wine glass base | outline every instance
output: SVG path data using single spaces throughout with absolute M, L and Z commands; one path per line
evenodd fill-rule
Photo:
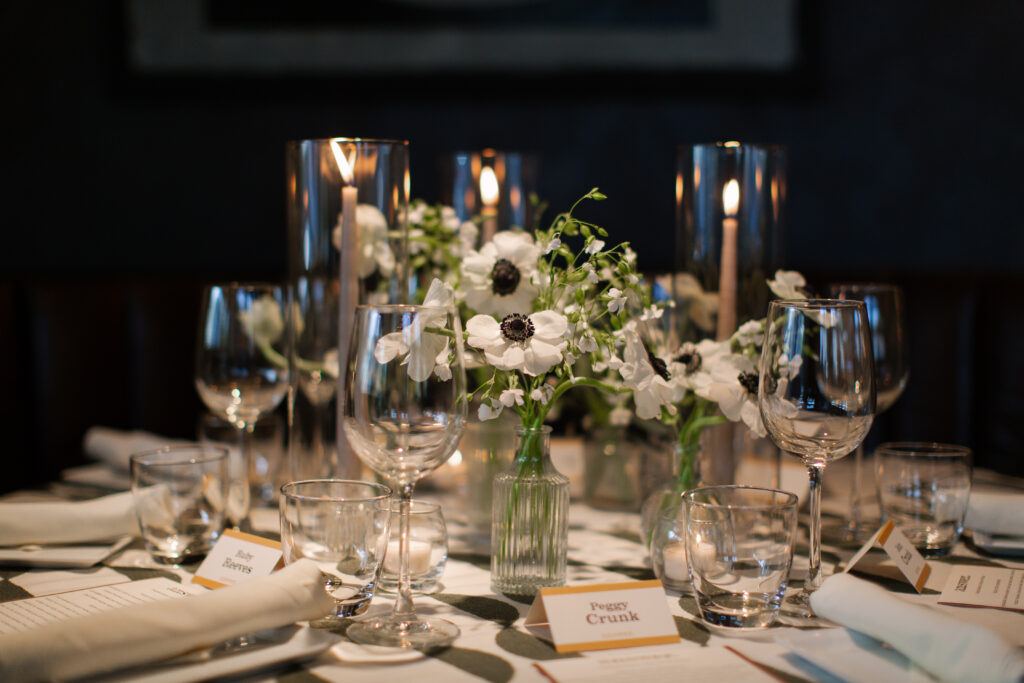
M 450 646 L 460 634 L 459 628 L 451 622 L 440 619 L 423 620 L 416 617 L 400 618 L 390 616 L 366 621 L 355 622 L 347 629 L 346 634 L 352 641 L 362 644 L 428 650 Z

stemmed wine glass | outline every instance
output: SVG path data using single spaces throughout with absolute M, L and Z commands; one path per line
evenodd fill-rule
M 251 498 L 250 487 L 254 429 L 259 418 L 277 408 L 288 390 L 287 329 L 287 311 L 281 286 L 262 283 L 247 284 L 231 283 L 209 286 L 204 290 L 197 339 L 195 384 L 199 395 L 208 408 L 235 426 L 242 446 L 241 482 L 233 479 L 227 507 L 230 521 L 236 527 L 247 526 Z
M 875 283 L 843 283 L 830 285 L 830 295 L 835 298 L 864 301 L 866 307 L 871 334 L 875 374 L 876 398 L 876 416 L 890 408 L 903 393 L 909 376 L 908 349 L 906 339 L 905 303 L 902 290 L 896 285 Z M 854 475 L 850 498 L 850 511 L 845 521 L 844 536 L 849 540 L 864 540 L 877 529 L 878 520 L 864 518 L 864 498 L 874 487 L 864 485 L 864 449 L 862 443 L 854 453 Z
M 810 477 L 810 564 L 803 590 L 792 600 L 806 616 L 812 616 L 808 597 L 822 582 L 820 550 L 821 536 L 821 497 L 822 473 L 828 463 L 846 456 L 862 442 L 872 423 L 876 403 L 872 352 L 866 306 L 863 302 L 832 299 L 772 301 L 769 307 L 767 327 L 759 370 L 758 403 L 765 427 L 777 446 L 802 458 Z
M 444 620 L 419 618 L 413 610 L 409 570 L 409 536 L 411 499 L 415 482 L 446 462 L 454 451 L 464 429 L 466 412 L 465 384 L 461 324 L 454 306 L 359 305 L 349 347 L 346 380 L 343 390 L 342 425 L 351 447 L 367 466 L 389 479 L 400 496 L 399 571 L 398 595 L 391 616 L 353 623 L 345 633 L 354 641 L 369 644 L 427 649 L 449 645 L 459 634 L 458 626 Z

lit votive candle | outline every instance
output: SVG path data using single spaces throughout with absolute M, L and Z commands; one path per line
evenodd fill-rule
M 430 569 L 431 543 L 410 539 L 409 546 L 409 570 L 411 576 L 425 573 Z M 399 546 L 398 539 L 389 541 L 384 563 L 385 572 L 398 576 L 400 569 Z
M 670 581 L 677 582 L 689 581 L 689 571 L 687 563 L 686 549 L 684 543 L 673 543 L 665 546 L 662 552 L 664 569 L 663 570 L 664 578 Z

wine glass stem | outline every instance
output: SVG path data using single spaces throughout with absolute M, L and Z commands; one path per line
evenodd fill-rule
M 857 533 L 861 519 L 862 500 L 864 496 L 863 490 L 864 462 L 864 454 L 863 443 L 856 448 L 854 455 L 854 471 L 853 484 L 850 491 L 849 511 L 847 521 L 847 529 L 854 534 Z
M 253 459 L 255 422 L 246 422 L 240 427 L 241 454 L 242 460 L 240 467 L 241 481 L 237 482 L 237 492 L 238 498 L 236 512 L 238 518 L 233 521 L 238 529 L 248 531 L 251 502 L 251 490 Z
M 400 524 L 399 547 L 399 577 L 398 594 L 394 607 L 393 613 L 395 617 L 410 619 L 414 617 L 409 570 L 410 549 L 409 540 L 411 508 L 413 485 L 407 484 L 400 487 Z
M 810 526 L 809 549 L 809 565 L 807 577 L 804 584 L 804 593 L 809 593 L 818 589 L 822 583 L 821 566 L 821 497 L 823 465 L 807 465 L 810 487 Z

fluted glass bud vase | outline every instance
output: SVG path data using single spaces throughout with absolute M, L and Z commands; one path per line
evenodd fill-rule
M 491 587 L 495 592 L 532 597 L 543 587 L 564 585 L 566 577 L 566 555 L 568 543 L 569 479 L 555 469 L 550 458 L 550 426 L 535 428 L 520 426 L 516 428 L 516 459 L 511 468 L 496 476 L 493 485 L 492 531 L 491 538 Z

